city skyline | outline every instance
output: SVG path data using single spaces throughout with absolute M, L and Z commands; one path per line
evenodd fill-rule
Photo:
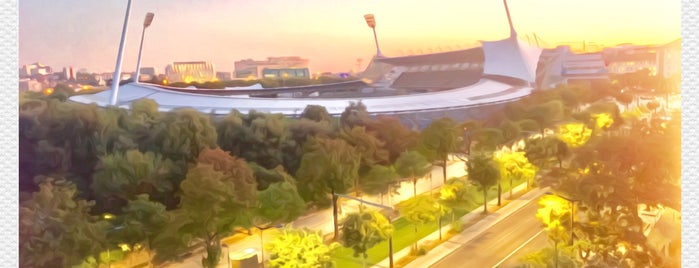
M 167 64 L 178 61 L 207 61 L 213 63 L 218 71 L 234 71 L 233 62 L 244 59 L 262 59 L 275 56 L 298 56 L 309 59 L 312 72 L 323 71 L 344 72 L 355 68 L 357 59 L 362 59 L 362 69 L 375 53 L 372 34 L 363 19 L 364 14 L 372 13 L 376 15 L 378 39 L 384 56 L 395 56 L 453 50 L 480 45 L 476 41 L 500 39 L 507 36 L 509 31 L 502 1 L 487 1 L 483 0 L 426 2 L 413 1 L 347 2 L 306 0 L 293 2 L 273 1 L 242 3 L 235 1 L 143 1 L 133 0 L 122 71 L 134 71 L 143 18 L 146 12 L 155 12 L 155 18 L 145 35 L 142 66 L 163 70 Z M 19 66 L 41 61 L 57 70 L 71 65 L 75 70 L 84 68 L 92 72 L 113 72 L 126 5 L 124 0 L 86 1 L 61 1 L 28 0 L 19 2 Z M 583 6 L 567 1 L 508 1 L 514 25 L 520 36 L 535 34 L 549 47 L 564 43 L 581 42 L 609 45 L 623 43 L 646 44 L 661 44 L 680 38 L 681 1 L 652 2 L 615 1 L 611 3 L 594 0 Z

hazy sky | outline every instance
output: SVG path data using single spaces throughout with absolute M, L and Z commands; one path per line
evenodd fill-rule
M 142 67 L 156 67 L 161 73 L 167 64 L 176 61 L 211 61 L 218 71 L 233 71 L 233 61 L 250 58 L 262 60 L 270 56 L 299 56 L 310 59 L 310 71 L 348 71 L 356 66 L 357 59 L 363 59 L 363 69 L 375 52 L 373 34 L 364 21 L 363 14 L 374 13 L 377 21 L 377 33 L 382 52 L 385 56 L 434 52 L 475 46 L 479 40 L 498 40 L 510 34 L 502 0 L 257 0 L 133 0 L 122 71 L 133 71 L 135 67 L 143 20 L 147 12 L 155 12 L 154 22 L 146 31 L 142 60 Z M 579 44 L 583 41 L 609 45 L 624 43 L 650 44 L 667 43 L 681 36 L 681 1 L 629 0 L 509 0 L 508 4 L 515 27 L 520 36 L 535 33 L 549 46 L 570 42 Z M 93 72 L 113 72 L 128 0 L 19 0 L 19 65 L 40 62 L 59 70 L 63 67 L 85 68 Z

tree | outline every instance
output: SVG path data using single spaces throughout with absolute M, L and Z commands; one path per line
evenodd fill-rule
M 340 116 L 340 125 L 342 128 L 346 128 L 350 129 L 356 126 L 366 126 L 371 120 L 369 114 L 365 105 L 360 101 L 358 102 L 350 102 L 349 106 L 345 108 L 343 112 Z
M 369 171 L 364 175 L 359 177 L 362 192 L 372 195 L 380 194 L 382 197 L 381 199 L 383 203 L 383 194 L 393 194 L 394 189 L 399 188 L 399 176 L 396 172 L 393 167 L 388 167 L 380 165 L 373 165 Z
M 371 210 L 367 211 L 361 204 L 358 212 L 348 214 L 342 222 L 342 235 L 341 239 L 342 243 L 345 247 L 353 248 L 355 257 L 362 255 L 363 262 L 363 266 L 366 266 L 367 250 L 379 243 L 388 239 L 392 235 L 393 227 L 387 219 L 380 212 Z
M 526 138 L 525 152 L 525 156 L 529 161 L 540 169 L 547 169 L 552 166 L 555 161 L 558 161 L 559 167 L 562 166 L 562 159 L 567 153 L 567 148 L 565 143 L 556 137 L 548 136 L 546 137 Z
M 559 100 L 552 100 L 545 103 L 542 103 L 531 108 L 526 111 L 525 118 L 533 120 L 537 122 L 540 127 L 540 134 L 544 136 L 544 129 L 549 126 L 554 122 L 563 118 L 564 114 L 564 107 L 563 103 Z
M 284 180 L 279 182 L 273 183 L 268 187 L 258 193 L 258 205 L 254 216 L 253 223 L 260 231 L 261 260 L 265 260 L 263 236 L 264 230 L 271 228 L 282 223 L 288 223 L 298 218 L 306 210 L 306 205 L 304 201 L 298 193 L 294 180 L 288 175 L 283 172 Z
M 368 170 L 373 164 L 388 164 L 389 152 L 383 149 L 384 143 L 366 131 L 366 128 L 362 126 L 356 126 L 350 129 L 346 128 L 341 129 L 339 134 L 340 138 L 344 139 L 349 145 L 353 146 L 360 155 L 361 162 L 360 175 Z
M 305 118 L 316 122 L 320 122 L 324 121 L 327 122 L 331 122 L 333 119 L 327 111 L 327 110 L 324 106 L 314 105 L 307 105 L 301 115 L 301 118 Z
M 236 111 L 233 111 L 217 124 L 217 129 L 218 141 L 223 149 L 231 152 L 235 155 L 264 167 L 270 169 L 282 164 L 284 160 L 284 154 L 283 149 L 289 138 L 289 133 L 285 117 L 281 114 L 270 114 L 251 112 L 246 116 L 242 115 Z
M 414 196 L 416 196 L 416 187 L 417 179 L 431 172 L 431 165 L 423 155 L 416 151 L 409 151 L 404 153 L 396 160 L 395 165 L 396 170 L 399 175 L 404 178 L 409 178 L 412 180 L 414 189 Z
M 20 110 L 23 126 L 19 129 L 20 145 L 20 156 L 25 158 L 20 175 L 23 180 L 31 180 L 38 175 L 59 176 L 74 183 L 79 190 L 78 193 L 86 199 L 91 176 L 97 162 L 97 151 L 95 145 L 97 141 L 97 134 L 101 128 L 99 117 L 99 111 L 96 105 L 87 105 L 71 102 L 64 102 L 54 99 L 27 101 Z M 25 182 L 21 185 L 26 185 L 31 189 L 37 189 L 35 182 Z M 26 157 L 32 158 L 27 163 Z
M 381 141 L 384 143 L 383 149 L 387 150 L 389 154 L 389 158 L 388 163 L 395 163 L 396 160 L 402 153 L 414 148 L 417 144 L 419 133 L 409 129 L 396 117 L 382 115 L 371 121 L 370 120 L 367 126 L 367 132 L 372 133 Z
M 76 198 L 77 188 L 70 182 L 48 178 L 39 184 L 39 190 L 32 194 L 31 198 L 20 203 L 19 210 L 19 261 L 21 267 L 43 267 L 50 266 L 71 267 L 82 263 L 90 257 L 96 257 L 105 246 L 105 234 L 108 224 L 89 214 L 90 209 L 94 203 L 85 200 Z
M 95 193 L 99 212 L 109 212 L 117 215 L 123 206 L 130 200 L 135 199 L 137 195 L 147 194 L 154 199 L 170 208 L 174 208 L 178 202 L 175 196 L 183 176 L 181 168 L 172 161 L 164 158 L 159 154 L 152 152 L 143 153 L 133 149 L 123 153 L 118 152 L 100 157 L 100 161 L 94 174 L 91 188 Z
M 492 157 L 481 155 L 475 155 L 467 161 L 468 179 L 479 187 L 483 194 L 484 214 L 487 214 L 487 191 L 499 181 L 499 172 L 492 161 Z
M 473 132 L 472 140 L 475 142 L 474 149 L 478 151 L 493 151 L 497 149 L 497 147 L 504 143 L 505 141 L 502 130 L 495 128 L 479 128 Z
M 151 250 L 158 252 L 157 244 L 154 242 L 157 236 L 164 231 L 164 229 L 169 222 L 169 216 L 164 205 L 157 202 L 150 201 L 148 194 L 142 194 L 129 201 L 127 205 L 122 209 L 122 213 L 118 215 L 115 219 L 111 220 L 113 222 L 111 230 L 116 230 L 115 228 L 120 227 L 118 231 L 108 232 L 108 236 L 114 241 L 112 244 L 125 243 L 129 245 L 133 248 L 140 244 L 145 244 Z
M 332 260 L 332 252 L 340 245 L 334 242 L 329 245 L 324 244 L 322 236 L 319 232 L 311 232 L 304 230 L 297 230 L 285 228 L 269 243 L 265 247 L 270 253 L 269 267 L 292 268 L 312 267 L 329 268 L 336 266 Z
M 556 266 L 558 266 L 559 260 L 558 246 L 560 242 L 568 240 L 573 238 L 566 229 L 567 223 L 571 216 L 571 208 L 566 200 L 554 195 L 545 195 L 539 199 L 538 203 L 540 207 L 537 211 L 536 217 L 541 220 L 547 233 L 548 238 L 554 243 L 554 258 Z
M 411 198 L 396 205 L 401 215 L 407 220 L 414 225 L 415 237 L 415 241 L 413 248 L 416 253 L 418 249 L 417 245 L 418 239 L 417 235 L 418 225 L 436 221 L 446 213 L 446 208 L 433 199 L 431 196 L 422 195 Z
M 495 152 L 494 159 L 498 166 L 500 173 L 500 178 L 509 180 L 510 188 L 510 198 L 512 198 L 513 180 L 526 180 L 528 185 L 530 180 L 535 177 L 537 170 L 536 166 L 532 165 L 526 157 L 524 151 L 515 151 L 505 147 L 500 150 Z
M 154 142 L 148 145 L 144 151 L 155 151 L 174 161 L 184 161 L 188 163 L 194 162 L 202 150 L 209 148 L 215 148 L 217 140 L 217 133 L 209 117 L 191 108 L 182 108 L 166 113 L 164 117 L 159 121 L 154 130 Z
M 420 133 L 418 144 L 419 151 L 430 161 L 439 160 L 442 167 L 443 181 L 446 182 L 447 178 L 446 170 L 449 153 L 456 151 L 459 147 L 459 143 L 458 139 L 460 136 L 460 130 L 454 120 L 448 117 L 444 117 L 434 121 Z
M 306 209 L 306 204 L 298 193 L 297 188 L 292 178 L 287 174 L 285 180 L 279 182 L 271 183 L 269 187 L 259 192 L 258 197 L 257 208 L 255 214 L 256 219 L 260 222 L 270 226 L 282 223 L 287 223 L 292 221 L 299 217 Z
M 359 155 L 354 148 L 341 139 L 322 139 L 310 138 L 304 146 L 304 153 L 301 161 L 301 165 L 296 174 L 296 177 L 301 186 L 299 190 L 302 197 L 307 201 L 311 201 L 321 206 L 327 206 L 328 198 L 328 193 L 332 199 L 335 238 L 338 234 L 337 201 L 336 193 L 341 194 L 347 193 L 353 186 L 358 178 L 358 171 L 360 163 Z
M 313 137 L 320 138 L 327 138 L 334 136 L 335 124 L 330 122 L 324 121 L 317 122 L 302 117 L 300 120 L 291 121 L 288 125 L 290 136 L 286 143 L 282 144 L 283 158 L 283 163 L 286 171 L 290 174 L 295 174 L 300 166 L 302 157 L 304 151 L 303 146 L 309 138 Z
M 455 210 L 459 208 L 463 208 L 476 203 L 471 195 L 470 186 L 466 180 L 462 178 L 452 178 L 440 188 L 440 197 L 439 202 L 443 205 L 447 207 L 451 211 L 452 217 L 451 221 L 453 225 L 456 221 L 455 216 Z
M 228 158 L 213 160 L 209 158 L 208 160 L 202 159 L 192 168 L 188 172 L 186 178 L 181 184 L 181 198 L 180 209 L 173 215 L 173 220 L 182 224 L 178 231 L 180 236 L 199 239 L 206 251 L 206 257 L 202 257 L 202 266 L 207 267 L 215 267 L 221 255 L 220 239 L 231 233 L 234 227 L 251 227 L 251 215 L 256 203 L 256 187 L 252 172 L 243 161 L 229 156 Z M 206 163 L 206 161 L 215 162 L 212 164 Z

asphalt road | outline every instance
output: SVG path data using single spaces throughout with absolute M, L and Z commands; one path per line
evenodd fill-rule
M 539 220 L 535 218 L 536 211 L 538 207 L 535 199 L 507 218 L 494 225 L 486 231 L 466 244 L 461 246 L 453 252 L 440 261 L 431 266 L 435 268 L 478 267 L 493 267 L 496 265 L 500 265 L 499 267 L 512 267 L 518 263 L 518 256 L 526 254 L 531 242 L 535 248 L 541 239 L 546 247 L 545 234 Z M 513 266 L 506 266 L 502 265 L 506 263 Z M 511 260 L 512 262 L 507 261 L 501 262 L 504 260 Z

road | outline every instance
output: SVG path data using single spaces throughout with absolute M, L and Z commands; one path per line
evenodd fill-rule
M 517 264 L 520 256 L 535 248 L 542 239 L 546 247 L 545 234 L 539 220 L 534 217 L 538 208 L 537 199 L 533 199 L 532 201 L 513 214 L 494 225 L 480 235 L 469 242 L 461 246 L 443 259 L 431 266 L 435 268 L 470 267 L 493 267 L 496 265 L 505 264 L 509 266 L 502 265 L 499 267 L 511 267 Z

